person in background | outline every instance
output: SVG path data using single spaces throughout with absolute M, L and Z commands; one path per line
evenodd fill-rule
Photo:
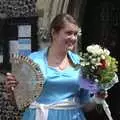
M 39 97 L 38 96 L 34 102 L 27 108 L 23 114 L 22 120 L 86 120 L 84 113 L 84 110 L 90 110 L 94 108 L 96 104 L 93 99 L 92 99 L 88 90 L 80 89 L 80 68 L 76 69 L 76 65 L 80 64 L 80 60 L 79 57 L 74 51 L 77 40 L 78 26 L 75 20 L 71 15 L 67 14 L 58 14 L 53 20 L 50 27 L 50 32 L 51 42 L 50 46 L 39 51 L 31 53 L 29 57 L 37 63 L 41 69 L 43 73 L 45 82 L 44 85 L 42 92 Z M 7 73 L 6 80 L 6 87 L 10 92 L 12 87 L 16 87 L 18 83 L 14 75 L 10 73 Z M 106 94 L 97 94 L 96 97 L 102 98 L 102 99 L 106 98 Z

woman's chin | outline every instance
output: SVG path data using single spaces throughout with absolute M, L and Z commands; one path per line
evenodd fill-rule
M 73 46 L 69 46 L 67 49 L 67 50 L 74 51 L 74 47 Z

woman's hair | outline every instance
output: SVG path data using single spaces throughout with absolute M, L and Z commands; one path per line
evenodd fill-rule
M 66 22 L 67 22 L 77 25 L 77 22 L 76 21 L 71 15 L 67 14 L 63 13 L 65 14 L 59 14 L 55 17 L 51 23 L 50 28 L 50 33 L 51 35 L 51 31 L 53 28 L 55 32 L 59 32 L 62 28 L 64 28 Z

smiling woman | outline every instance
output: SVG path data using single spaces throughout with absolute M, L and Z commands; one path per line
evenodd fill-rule
M 51 24 L 50 29 L 50 33 L 52 38 L 51 39 L 53 43 L 52 44 L 53 46 L 56 42 L 58 47 L 59 45 L 59 49 L 62 45 L 63 48 L 63 44 L 65 46 L 66 44 L 66 46 L 64 49 L 66 48 L 67 51 L 68 48 L 67 47 L 71 47 L 69 46 L 73 47 L 71 49 L 73 48 L 75 43 L 77 39 L 78 26 L 76 22 L 71 16 L 68 15 L 64 16 L 60 15 L 56 17 Z
M 74 120 L 72 119 L 79 120 L 85 120 L 85 117 L 83 111 L 83 105 L 89 105 L 87 104 L 89 103 L 93 105 L 89 106 L 88 110 L 96 104 L 91 101 L 89 91 L 87 90 L 80 89 L 80 68 L 76 68 L 75 66 L 81 63 L 79 57 L 74 51 L 77 40 L 77 36 L 78 28 L 77 24 L 73 17 L 67 14 L 58 14 L 53 20 L 51 24 L 50 30 L 51 40 L 51 44 L 49 47 L 45 48 L 44 49 L 30 54 L 29 56 L 34 62 L 38 64 L 41 69 L 42 72 L 44 77 L 44 84 L 43 89 L 39 97 L 36 98 L 32 103 L 25 111 L 23 114 L 23 116 L 22 120 Z M 7 88 L 16 87 L 16 81 L 17 83 L 16 77 L 11 74 L 7 74 L 6 86 Z M 13 83 L 14 80 L 14 85 Z M 87 108 L 86 106 L 84 107 Z
M 52 43 L 50 47 L 49 46 L 48 57 L 48 65 L 51 66 L 61 68 L 63 69 L 68 68 L 66 67 L 73 65 L 70 62 L 70 61 L 67 55 L 68 50 L 74 50 L 75 48 L 76 43 L 77 41 L 77 37 L 78 27 L 76 21 L 70 16 L 68 15 L 64 16 L 60 15 L 55 18 L 57 19 L 54 19 L 51 25 L 51 26 L 50 30 Z M 63 17 L 63 19 L 60 18 Z

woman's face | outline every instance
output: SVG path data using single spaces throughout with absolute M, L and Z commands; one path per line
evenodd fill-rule
M 66 51 L 69 50 L 74 50 L 76 45 L 77 40 L 78 26 L 72 23 L 68 22 L 66 22 L 64 26 L 64 28 L 63 28 L 59 31 L 58 32 L 54 32 L 53 37 L 53 42 L 55 42 L 58 47 L 59 48 Z

